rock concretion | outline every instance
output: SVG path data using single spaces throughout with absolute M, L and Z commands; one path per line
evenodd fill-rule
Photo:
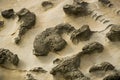
M 9 10 L 5 10 L 1 12 L 1 14 L 4 18 L 9 19 L 13 17 L 15 12 L 14 11 L 13 9 L 7 9 Z
M 28 10 L 29 9 L 24 8 L 20 10 L 17 14 L 19 18 L 18 22 L 22 23 L 20 24 L 18 36 L 15 38 L 15 42 L 17 45 L 20 41 L 22 36 L 30 29 L 35 25 L 36 19 L 36 15 Z
M 120 41 L 120 26 L 118 25 L 113 25 L 111 29 L 110 30 L 106 35 L 109 40 L 113 42 Z
M 19 59 L 17 55 L 12 53 L 11 51 L 7 49 L 1 48 L 0 51 L 0 64 L 5 64 L 9 63 L 14 65 L 17 66 L 19 62 Z
M 34 41 L 34 45 L 33 43 L 34 47 L 34 55 L 39 56 L 43 56 L 47 55 L 50 51 L 57 52 L 55 51 L 59 51 L 63 49 L 64 49 L 67 44 L 67 42 L 63 39 L 61 35 L 64 33 L 69 33 L 74 30 L 74 27 L 69 24 L 63 23 L 64 24 L 60 24 L 55 27 L 49 28 L 48 28 L 44 31 L 38 35 L 36 37 Z
M 97 64 L 92 66 L 89 71 L 91 73 L 97 72 L 100 71 L 105 71 L 103 72 L 109 71 L 113 71 L 115 68 L 111 63 L 107 62 L 102 62 L 101 64 Z
M 80 54 L 75 55 L 70 57 L 64 58 L 63 57 L 62 61 L 59 62 L 58 65 L 53 68 L 50 73 L 54 76 L 58 75 L 56 74 L 62 75 L 65 80 L 89 80 L 91 79 L 87 77 L 79 70 L 80 64 Z
M 80 29 L 76 30 L 73 30 L 75 31 L 71 34 L 71 38 L 70 38 L 74 44 L 80 43 L 78 42 L 80 41 L 85 41 L 89 40 L 92 35 L 92 31 L 90 30 L 89 25 L 83 25 Z
M 89 43 L 89 44 L 84 46 L 82 49 L 83 54 L 89 54 L 93 53 L 98 52 L 98 53 L 103 52 L 104 48 L 104 47 L 101 43 L 97 42 L 91 42 L 93 43 Z
M 68 4 L 66 4 L 63 8 L 64 12 L 68 15 L 77 16 L 86 16 L 90 14 L 92 12 L 90 11 L 89 11 L 88 7 L 88 3 L 83 1 L 79 1 L 79 0 L 78 1 L 74 0 L 73 4 L 72 5 Z

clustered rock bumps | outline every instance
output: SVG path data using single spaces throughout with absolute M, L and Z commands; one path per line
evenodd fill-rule
M 66 4 L 63 8 L 64 12 L 68 15 L 79 16 L 85 16 L 90 14 L 91 13 L 88 8 L 88 3 L 80 0 L 76 1 L 78 0 L 74 0 L 73 4 L 72 5 L 68 4 Z
M 120 74 L 118 73 L 112 73 L 114 74 L 110 74 L 103 79 L 104 80 L 120 80 Z
M 19 61 L 19 59 L 17 55 L 12 53 L 11 51 L 7 49 L 1 48 L 0 51 L 0 64 L 3 64 L 10 63 L 16 66 L 18 65 Z
M 71 34 L 71 38 L 70 38 L 74 44 L 76 44 L 80 41 L 85 41 L 89 40 L 93 32 L 90 30 L 89 25 L 83 25 L 80 29 L 76 30 Z
M 74 26 L 73 28 L 70 24 L 65 24 L 67 23 L 63 24 L 60 24 L 55 27 L 49 28 L 48 28 L 44 31 L 38 35 L 36 37 L 34 41 L 34 55 L 39 56 L 43 56 L 47 55 L 50 51 L 57 52 L 55 51 L 59 51 L 63 49 L 64 49 L 67 44 L 67 42 L 60 36 L 64 33 L 69 33 L 73 31 L 74 30 Z
M 29 9 L 24 8 L 20 10 L 17 14 L 19 18 L 18 22 L 21 22 L 19 30 L 18 37 L 15 38 L 15 43 L 18 44 L 20 42 L 21 38 L 26 32 L 27 31 L 32 28 L 35 24 L 36 20 L 36 15 L 28 10 Z

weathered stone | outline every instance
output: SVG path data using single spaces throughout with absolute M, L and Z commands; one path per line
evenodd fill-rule
M 4 25 L 4 21 L 0 21 L 0 27 L 3 27 Z
M 1 14 L 3 17 L 8 19 L 13 17 L 14 15 L 14 10 L 12 9 L 7 9 L 9 10 L 5 10 L 1 12 Z
M 110 30 L 106 35 L 109 40 L 113 42 L 120 41 L 120 26 L 118 25 L 113 25 L 111 29 Z
M 83 52 L 82 50 L 83 54 L 90 54 L 96 52 L 101 53 L 99 52 L 103 52 L 104 48 L 104 47 L 101 43 L 97 42 L 94 42 L 90 43 L 82 48 Z
M 79 69 L 80 65 L 80 54 L 78 54 L 70 57 L 63 58 L 58 64 L 58 65 L 53 68 L 50 73 L 54 76 L 56 76 L 58 74 L 64 77 L 65 80 L 91 80 L 83 74 Z
M 52 8 L 53 7 L 53 3 L 50 1 L 43 1 L 41 5 L 43 5 L 41 6 L 47 9 Z
M 88 7 L 88 3 L 83 1 L 79 2 L 81 1 L 77 2 L 79 1 L 74 1 L 73 5 L 66 4 L 63 8 L 64 12 L 68 15 L 79 16 L 85 16 L 90 14 L 92 12 L 90 11 L 89 11 Z
M 34 47 L 34 55 L 39 56 L 43 56 L 47 55 L 50 51 L 57 52 L 55 51 L 59 51 L 63 49 L 64 49 L 67 44 L 67 42 L 60 36 L 64 33 L 69 33 L 75 29 L 70 25 L 68 24 L 60 24 L 56 26 L 57 27 L 48 28 L 40 34 L 36 36 L 35 40 L 34 41 L 34 45 L 33 43 Z
M 32 74 L 26 74 L 26 75 L 25 79 L 28 80 L 38 80 L 34 78 Z
M 117 73 L 113 73 L 115 74 L 111 74 L 105 77 L 103 80 L 120 80 L 120 75 Z
M 99 0 L 99 2 L 105 6 L 110 7 L 114 6 L 112 5 L 114 4 L 111 4 L 110 0 Z
M 102 71 L 106 72 L 107 71 L 111 71 L 115 69 L 115 68 L 111 63 L 107 62 L 102 62 L 101 64 L 97 64 L 92 66 L 89 71 L 90 73 L 99 72 L 97 71 Z
M 83 25 L 80 29 L 76 30 L 71 34 L 71 38 L 70 38 L 74 44 L 79 43 L 79 41 L 84 41 L 89 40 L 92 34 L 92 32 L 89 27 L 88 25 Z
M 38 72 L 44 73 L 48 72 L 41 67 L 36 67 L 32 69 L 31 68 L 30 72 L 35 72 L 40 73 Z
M 15 43 L 17 44 L 21 41 L 21 37 L 30 29 L 35 25 L 36 19 L 36 15 L 28 10 L 28 9 L 23 8 L 23 9 L 20 10 L 17 14 L 19 18 L 18 22 L 21 22 L 18 35 L 15 39 Z
M 0 64 L 9 63 L 13 64 L 13 65 L 17 66 L 19 62 L 19 59 L 17 55 L 12 53 L 12 52 L 7 49 L 5 49 L 1 48 L 0 51 Z

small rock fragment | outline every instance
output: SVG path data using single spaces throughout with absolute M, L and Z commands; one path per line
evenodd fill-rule
M 34 78 L 32 74 L 27 73 L 25 79 L 28 80 L 38 80 Z
M 83 54 L 90 54 L 96 52 L 100 53 L 101 52 L 104 50 L 104 47 L 101 43 L 97 42 L 94 42 L 90 43 L 82 48 L 83 52 L 82 50 Z
M 47 9 L 49 9 L 53 7 L 53 3 L 49 1 L 43 1 L 41 5 L 43 5 L 41 6 Z
M 17 14 L 19 18 L 18 22 L 21 22 L 18 35 L 15 39 L 15 43 L 17 44 L 21 41 L 21 37 L 30 29 L 35 25 L 36 19 L 36 15 L 28 10 L 29 9 L 24 8 L 20 10 Z
M 105 6 L 110 7 L 114 6 L 113 5 L 110 1 L 111 0 L 99 0 L 99 2 Z
M 1 14 L 3 17 L 8 19 L 13 17 L 15 12 L 14 11 L 13 9 L 7 9 L 9 10 L 5 10 L 1 12 Z
M 0 51 L 0 64 L 9 63 L 13 64 L 13 65 L 17 66 L 19 62 L 19 59 L 17 55 L 12 53 L 12 52 L 7 49 L 5 49 L 1 48 Z
M 120 75 L 117 73 L 113 73 L 115 74 L 111 74 L 105 77 L 103 80 L 120 80 Z
M 101 71 L 107 72 L 105 71 L 111 71 L 115 69 L 115 68 L 111 63 L 107 62 L 102 62 L 101 64 L 97 64 L 92 66 L 89 71 L 91 73 Z
M 67 44 L 67 42 L 63 39 L 61 35 L 64 33 L 69 33 L 75 29 L 70 25 L 65 23 L 66 24 L 62 23 L 64 24 L 60 24 L 55 27 L 49 28 L 48 28 L 40 34 L 36 36 L 35 40 L 34 41 L 34 45 L 33 43 L 34 47 L 34 55 L 39 56 L 45 56 L 51 51 L 56 52 L 61 50 L 64 49 Z
M 84 41 L 89 40 L 92 34 L 92 32 L 89 27 L 88 25 L 83 25 L 80 29 L 76 30 L 71 34 L 71 38 L 70 38 L 74 44 L 80 43 L 78 42 L 80 41 Z
M 38 72 L 44 73 L 48 72 L 41 67 L 36 67 L 32 69 L 29 71 L 33 72 L 37 72 L 40 73 Z
M 79 16 L 85 16 L 90 14 L 91 13 L 88 9 L 88 3 L 83 1 L 79 2 L 78 1 L 74 1 L 73 5 L 66 4 L 63 8 L 64 12 L 68 15 Z
M 0 27 L 3 27 L 4 25 L 4 21 L 0 21 Z
M 113 25 L 111 29 L 110 30 L 106 35 L 109 40 L 113 42 L 120 41 L 120 26 L 118 25 Z

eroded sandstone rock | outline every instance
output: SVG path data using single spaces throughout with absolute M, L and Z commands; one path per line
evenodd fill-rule
M 43 1 L 41 5 L 42 5 L 42 7 L 46 8 L 44 9 L 49 9 L 53 7 L 54 6 L 52 2 L 50 1 Z
M 115 69 L 115 68 L 111 63 L 107 62 L 102 62 L 101 64 L 97 64 L 92 66 L 89 71 L 90 73 L 99 72 L 97 71 L 102 71 L 106 72 L 107 71 L 111 71 Z
M 17 14 L 19 18 L 18 22 L 22 23 L 20 25 L 18 36 L 15 38 L 15 42 L 17 45 L 20 41 L 22 36 L 30 29 L 35 25 L 36 19 L 36 15 L 28 10 L 29 9 L 24 8 L 20 10 Z
M 26 80 L 38 80 L 36 79 L 35 79 L 33 75 L 28 73 L 27 73 L 25 77 Z
M 89 80 L 91 79 L 87 77 L 79 70 L 80 64 L 80 54 L 75 55 L 70 57 L 64 58 L 58 63 L 58 65 L 53 68 L 50 73 L 54 76 L 56 76 L 58 74 L 63 76 L 65 80 Z
M 31 68 L 30 72 L 35 72 L 40 73 L 38 72 L 44 73 L 48 72 L 41 67 L 36 67 L 32 69 Z
M 4 21 L 0 21 L 0 27 L 3 27 L 4 25 Z
M 120 41 L 120 26 L 118 25 L 113 25 L 111 29 L 110 30 L 106 35 L 109 40 L 113 42 Z
M 71 34 L 71 38 L 70 38 L 74 44 L 79 43 L 79 41 L 84 41 L 89 40 L 92 34 L 92 32 L 89 27 L 88 25 L 83 25 L 80 29 L 76 30 Z
M 16 66 L 18 65 L 19 61 L 19 59 L 17 55 L 12 53 L 10 50 L 1 48 L 0 51 L 0 64 L 10 63 Z
M 90 14 L 92 12 L 90 11 L 89 11 L 88 7 L 88 3 L 87 2 L 74 0 L 73 5 L 66 4 L 63 8 L 64 12 L 68 15 L 81 16 L 85 16 Z
M 14 11 L 13 9 L 7 9 L 9 10 L 5 10 L 1 12 L 1 14 L 3 17 L 8 19 L 13 17 L 15 12 Z
M 110 7 L 114 6 L 113 5 L 110 0 L 98 0 L 99 2 L 105 6 Z
M 34 47 L 34 55 L 39 56 L 43 56 L 47 55 L 50 51 L 57 52 L 55 51 L 59 51 L 63 49 L 64 49 L 67 44 L 67 42 L 60 36 L 64 33 L 69 33 L 74 30 L 74 26 L 73 28 L 71 25 L 64 23 L 66 24 L 62 23 L 64 24 L 60 24 L 55 27 L 49 28 L 48 28 L 40 34 L 36 36 L 35 40 L 34 41 L 34 45 L 33 43 Z
M 118 73 L 114 73 L 112 74 L 111 74 L 105 77 L 103 80 L 120 80 L 120 75 Z
M 90 54 L 96 52 L 101 53 L 99 52 L 103 52 L 104 48 L 104 47 L 101 43 L 97 42 L 91 42 L 93 43 L 89 43 L 89 44 L 84 46 L 82 49 L 83 51 L 82 50 L 83 54 Z

